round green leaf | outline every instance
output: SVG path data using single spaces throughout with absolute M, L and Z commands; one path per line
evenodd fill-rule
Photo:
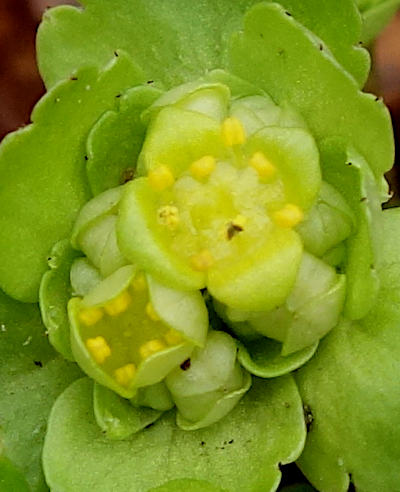
M 56 490 L 85 492 L 92 490 L 107 492 L 111 489 L 116 492 L 145 491 L 164 484 L 170 480 L 189 479 L 201 480 L 230 491 L 274 491 L 279 483 L 280 475 L 278 464 L 293 461 L 301 452 L 305 433 L 302 406 L 295 386 L 290 376 L 267 382 L 256 380 L 251 389 L 228 416 L 217 425 L 191 432 L 179 430 L 174 423 L 174 413 L 168 413 L 149 428 L 127 441 L 108 441 L 100 432 L 92 416 L 92 383 L 87 378 L 76 382 L 59 398 L 51 413 L 43 458 L 45 474 L 50 487 Z

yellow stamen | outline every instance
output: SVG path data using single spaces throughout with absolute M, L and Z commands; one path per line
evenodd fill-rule
M 158 217 L 161 224 L 167 226 L 172 229 L 177 227 L 180 221 L 178 208 L 176 206 L 168 205 L 164 205 L 158 209 Z
M 140 347 L 139 352 L 142 359 L 146 359 L 147 358 L 153 354 L 162 350 L 166 347 L 165 343 L 161 340 L 157 339 L 155 339 L 147 342 Z
M 184 340 L 183 339 L 180 333 L 174 330 L 170 329 L 166 334 L 165 332 L 164 338 L 169 345 L 176 345 L 182 342 Z
M 273 178 L 276 174 L 276 168 L 265 156 L 262 152 L 255 152 L 249 161 L 250 166 L 254 168 L 258 174 L 260 178 L 269 179 Z
M 125 386 L 125 387 L 129 386 L 133 379 L 135 375 L 136 371 L 136 367 L 133 363 L 129 363 L 119 368 L 114 371 L 114 375 L 116 380 L 121 386 Z
M 107 358 L 111 355 L 111 350 L 105 339 L 101 336 L 99 336 L 94 338 L 90 338 L 86 340 L 86 345 L 91 354 L 95 360 L 98 364 L 102 364 L 105 360 Z
M 115 298 L 107 302 L 104 307 L 105 311 L 111 316 L 116 316 L 120 314 L 126 310 L 132 301 L 132 299 L 128 291 L 125 290 Z
M 244 144 L 246 138 L 245 131 L 242 124 L 238 118 L 234 117 L 227 117 L 223 122 L 221 127 L 222 137 L 223 141 L 226 146 L 231 147 L 237 145 Z
M 174 177 L 170 169 L 166 165 L 162 165 L 149 172 L 148 177 L 149 183 L 151 187 L 156 191 L 162 191 L 167 188 L 171 186 L 175 182 Z
M 89 307 L 91 308 L 86 308 L 82 309 L 79 313 L 79 319 L 81 322 L 87 326 L 91 326 L 97 323 L 103 316 L 103 311 L 101 308 L 93 307 Z
M 154 308 L 153 304 L 150 302 L 149 301 L 146 305 L 145 310 L 146 313 L 149 318 L 153 321 L 155 321 L 155 322 L 160 320 L 160 318 Z
M 300 223 L 304 219 L 304 215 L 301 209 L 297 205 L 288 203 L 281 209 L 273 213 L 273 218 L 274 222 L 279 226 L 285 228 L 291 228 L 295 226 Z
M 199 271 L 204 271 L 210 268 L 214 263 L 214 259 L 211 253 L 208 249 L 203 249 L 200 253 L 196 255 L 191 258 L 191 264 L 193 269 Z
M 140 274 L 136 275 L 132 282 L 132 286 L 135 291 L 139 292 L 144 291 L 147 287 L 147 281 L 145 275 L 142 273 L 138 273 Z
M 190 170 L 193 176 L 197 179 L 203 179 L 209 176 L 214 170 L 216 165 L 216 158 L 210 155 L 207 155 L 192 163 L 190 167 Z

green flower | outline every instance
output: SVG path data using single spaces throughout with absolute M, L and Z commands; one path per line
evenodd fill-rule
M 0 336 L 1 440 L 0 483 L 20 488 L 66 490 L 166 491 L 277 490 L 280 478 L 279 465 L 295 461 L 318 490 L 346 491 L 350 478 L 359 490 L 396 490 L 399 457 L 397 380 L 399 371 L 398 252 L 399 211 L 380 211 L 389 194 L 383 176 L 394 160 L 390 119 L 382 101 L 360 91 L 370 70 L 368 53 L 357 45 L 362 29 L 360 13 L 351 0 L 319 2 L 313 0 L 272 2 L 212 0 L 192 3 L 185 0 L 128 1 L 84 0 L 84 8 L 62 7 L 47 12 L 38 34 L 38 61 L 48 92 L 32 113 L 33 124 L 5 138 L 0 151 L 0 252 Z M 386 2 L 378 10 L 371 3 L 362 6 L 367 37 L 395 6 Z

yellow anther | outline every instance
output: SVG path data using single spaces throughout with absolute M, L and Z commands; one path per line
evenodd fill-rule
M 129 386 L 133 379 L 135 375 L 136 371 L 136 367 L 133 363 L 129 363 L 119 368 L 114 371 L 114 375 L 116 380 L 121 386 L 125 386 L 125 387 Z
M 183 338 L 180 333 L 172 329 L 165 333 L 164 338 L 168 344 L 169 345 L 176 345 L 182 342 L 183 340 Z
M 161 191 L 173 185 L 175 180 L 173 175 L 170 169 L 166 165 L 162 165 L 149 172 L 148 177 L 149 183 L 151 187 L 156 191 Z
M 103 316 L 103 311 L 101 308 L 93 307 L 89 307 L 91 308 L 86 308 L 82 309 L 79 313 L 79 319 L 81 322 L 87 326 L 91 326 L 97 323 Z
M 249 161 L 250 166 L 254 168 L 258 174 L 260 178 L 269 179 L 273 178 L 276 174 L 276 168 L 265 156 L 262 152 L 255 152 L 252 156 Z
M 90 338 L 86 340 L 86 345 L 91 354 L 95 360 L 98 364 L 102 364 L 105 360 L 107 358 L 111 355 L 111 350 L 105 339 L 101 336 L 99 336 L 94 338 Z
M 135 276 L 132 282 L 132 286 L 135 291 L 138 292 L 144 291 L 147 287 L 147 281 L 145 276 L 143 273 L 139 273 L 139 274 Z
M 159 321 L 160 319 L 160 318 L 154 308 L 153 304 L 150 302 L 149 301 L 146 305 L 145 310 L 146 313 L 149 318 L 153 321 Z
M 180 221 L 178 208 L 176 206 L 168 205 L 164 205 L 158 209 L 158 217 L 161 224 L 167 226 L 172 229 L 177 227 Z
M 191 257 L 191 264 L 193 269 L 199 271 L 204 271 L 210 268 L 214 263 L 214 259 L 211 253 L 208 249 L 203 249 L 200 253 L 196 255 Z
M 239 119 L 235 117 L 227 117 L 223 122 L 221 127 L 222 137 L 223 141 L 225 145 L 231 147 L 237 145 L 243 144 L 246 139 L 245 131 L 243 126 Z
M 142 359 L 146 359 L 147 358 L 153 354 L 162 350 L 166 347 L 165 343 L 161 340 L 157 339 L 155 339 L 147 342 L 140 347 L 139 352 Z
M 116 316 L 120 314 L 126 310 L 132 301 L 132 299 L 128 291 L 125 290 L 115 298 L 107 302 L 104 306 L 105 311 L 111 316 Z
M 240 227 L 243 229 L 248 221 L 248 218 L 240 214 L 238 214 L 234 219 L 232 222 L 235 226 Z
M 295 226 L 300 223 L 304 219 L 304 215 L 301 209 L 297 205 L 288 203 L 281 209 L 273 213 L 273 219 L 276 224 L 281 227 L 287 228 L 291 228 Z
M 190 171 L 195 178 L 200 180 L 205 178 L 209 176 L 214 170 L 216 165 L 216 158 L 210 155 L 207 155 L 203 157 L 192 163 L 190 167 Z

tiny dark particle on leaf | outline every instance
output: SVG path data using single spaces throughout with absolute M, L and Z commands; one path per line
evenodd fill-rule
M 114 97 L 119 98 L 121 97 L 121 94 L 118 94 Z
M 50 255 L 47 259 L 48 262 L 52 260 L 52 258 Z
M 43 365 L 41 361 L 37 361 L 35 360 L 33 361 L 35 365 L 39 367 L 43 367 Z
M 364 202 L 367 201 L 367 197 L 362 197 L 360 200 L 360 202 Z
M 180 366 L 180 368 L 184 371 L 185 371 L 189 369 L 191 365 L 191 361 L 190 358 L 186 359 Z
M 311 409 L 309 405 L 305 404 L 304 406 L 303 404 L 303 408 L 305 423 L 307 432 L 309 432 L 311 429 L 314 418 Z
M 84 156 L 85 161 L 89 161 L 87 160 L 89 159 L 87 155 Z
M 263 40 L 264 36 L 263 33 L 260 33 L 260 36 Z
M 114 56 L 116 57 L 120 56 L 119 55 L 117 51 L 114 51 Z
M 278 55 L 282 56 L 285 52 L 285 51 L 286 50 L 282 49 L 278 51 Z
M 145 429 L 147 429 L 153 426 L 154 424 L 155 423 L 151 423 L 147 425 L 146 424 Z
M 375 98 L 375 101 L 379 101 L 379 97 L 377 95 Z
M 319 50 L 322 51 L 323 51 L 324 48 L 322 43 L 320 43 L 319 46 Z
M 205 441 L 201 441 L 200 444 L 202 446 L 206 445 L 206 442 Z
M 133 168 L 126 168 L 122 173 L 121 177 L 120 184 L 124 184 L 128 182 L 133 180 L 135 176 L 135 169 Z
M 149 80 L 148 79 L 147 84 L 153 84 L 154 82 L 154 80 Z
M 232 444 L 234 441 L 234 439 L 232 439 L 228 441 L 228 444 Z
M 71 77 L 70 76 L 70 80 L 72 81 L 76 81 L 79 79 L 75 76 Z
M 352 166 L 352 162 L 348 162 L 347 164 L 348 166 Z
M 285 14 L 290 17 L 293 15 L 289 12 L 287 11 L 286 11 L 285 10 Z
M 290 408 L 291 406 L 289 402 L 284 402 L 285 409 L 286 408 Z

